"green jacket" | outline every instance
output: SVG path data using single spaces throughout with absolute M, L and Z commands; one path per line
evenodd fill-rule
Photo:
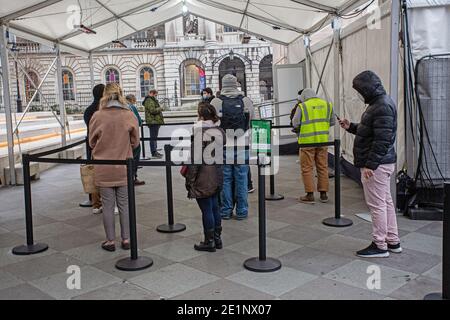
M 145 115 L 146 123 L 150 125 L 160 125 L 164 124 L 164 120 L 162 112 L 162 109 L 159 104 L 158 100 L 154 97 L 146 97 L 143 104 L 145 109 Z

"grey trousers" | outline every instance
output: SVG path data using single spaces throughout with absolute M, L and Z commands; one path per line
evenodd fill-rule
M 128 198 L 127 185 L 122 187 L 105 188 L 101 187 L 100 192 L 102 200 L 103 210 L 103 221 L 106 234 L 108 241 L 114 241 L 116 237 L 115 232 L 115 218 L 114 211 L 116 203 L 119 210 L 120 217 L 121 235 L 123 241 L 129 239 L 129 221 Z

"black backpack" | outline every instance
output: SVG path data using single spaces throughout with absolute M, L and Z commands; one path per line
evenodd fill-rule
M 220 96 L 219 99 L 222 100 L 222 109 L 221 128 L 225 130 L 230 129 L 236 130 L 241 129 L 245 131 L 249 129 L 248 128 L 247 119 L 244 113 L 244 107 L 243 96 L 239 96 L 235 98 L 231 98 L 223 96 Z

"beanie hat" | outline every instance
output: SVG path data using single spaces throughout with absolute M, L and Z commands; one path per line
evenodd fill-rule
M 222 80 L 222 89 L 237 89 L 238 86 L 237 79 L 236 77 L 230 74 L 228 74 L 224 76 Z

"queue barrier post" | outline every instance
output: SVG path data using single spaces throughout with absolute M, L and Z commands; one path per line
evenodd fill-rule
M 450 300 L 450 183 L 446 182 L 444 185 L 444 202 L 443 225 L 443 237 L 442 276 L 442 293 L 431 293 L 424 297 L 424 300 Z
M 267 250 L 266 245 L 266 217 L 265 194 L 265 176 L 263 170 L 265 166 L 261 164 L 258 156 L 258 198 L 259 206 L 258 204 L 259 222 L 259 257 L 251 258 L 244 262 L 244 266 L 247 270 L 255 272 L 263 273 L 274 272 L 281 269 L 281 263 L 279 260 L 272 258 L 268 258 L 266 255 Z
M 171 154 L 173 147 L 170 145 L 165 145 L 164 148 L 165 153 L 166 173 L 167 202 L 168 204 L 168 224 L 164 224 L 157 227 L 157 231 L 163 233 L 177 233 L 186 230 L 186 225 L 177 223 L 175 225 L 174 218 L 173 196 L 172 183 L 172 173 L 171 158 Z
M 117 269 L 124 271 L 137 271 L 142 270 L 148 268 L 153 265 L 153 260 L 148 257 L 139 257 L 138 254 L 137 236 L 136 219 L 135 191 L 134 180 L 134 161 L 131 157 L 127 161 L 127 178 L 128 200 L 129 214 L 130 242 L 131 254 L 129 258 L 125 258 L 117 261 L 115 265 Z
M 341 215 L 341 188 L 340 179 L 341 173 L 340 154 L 340 150 L 341 142 L 339 138 L 334 141 L 335 157 L 334 155 L 335 177 L 335 217 L 329 218 L 323 220 L 323 224 L 329 227 L 335 227 L 339 228 L 348 227 L 353 225 L 353 221 L 347 218 L 343 218 Z
M 275 176 L 273 163 L 274 163 L 273 155 L 271 155 L 271 166 L 270 183 L 270 194 L 268 195 L 266 195 L 265 199 L 268 201 L 278 201 L 283 200 L 286 198 L 284 196 L 280 194 L 276 194 L 275 189 Z
M 30 255 L 40 253 L 45 251 L 48 249 L 48 245 L 44 243 L 34 243 L 33 231 L 32 212 L 31 182 L 30 173 L 30 158 L 29 154 L 23 154 L 22 157 L 23 171 L 24 187 L 25 209 L 26 231 L 26 236 L 27 244 L 15 247 L 12 249 L 12 253 L 16 255 Z
M 88 208 L 93 206 L 92 200 L 92 196 L 90 193 L 89 196 L 88 200 L 86 200 L 80 203 L 79 206 L 84 208 Z M 91 149 L 89 145 L 89 141 L 88 137 L 86 137 L 86 141 L 85 145 L 86 151 L 86 157 L 87 159 L 91 159 Z

